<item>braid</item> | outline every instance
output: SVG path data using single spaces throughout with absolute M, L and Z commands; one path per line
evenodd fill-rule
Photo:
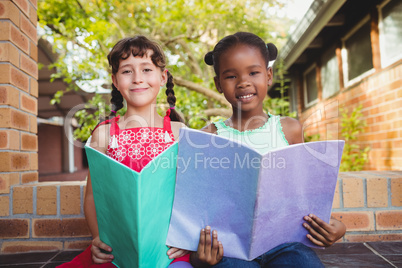
M 167 98 L 167 102 L 169 103 L 170 107 L 175 107 L 176 99 L 173 88 L 174 86 L 173 80 L 173 76 L 168 72 L 167 73 L 168 78 L 167 80 L 166 87 L 166 91 L 165 91 Z
M 110 119 L 116 116 L 117 111 L 124 107 L 123 101 L 123 97 L 120 92 L 121 91 L 118 91 L 116 87 L 112 84 L 112 87 L 113 89 L 111 93 L 112 96 L 111 100 L 112 106 L 112 110 L 110 116 L 109 114 L 109 119 Z
M 166 85 L 166 90 L 165 92 L 167 97 L 167 101 L 169 104 L 171 110 L 170 113 L 170 117 L 171 121 L 176 121 L 183 122 L 184 124 L 184 120 L 182 118 L 174 108 L 175 108 L 176 103 L 176 99 L 175 94 L 173 89 L 174 85 L 173 81 L 173 77 L 169 71 L 167 71 L 167 75 L 168 77 Z
M 104 117 L 100 117 L 99 122 L 95 127 L 93 131 L 103 122 L 107 120 L 109 120 L 115 117 L 118 110 L 119 110 L 124 107 L 123 101 L 123 97 L 120 92 L 121 91 L 118 91 L 116 87 L 112 84 L 112 89 L 113 87 L 111 94 L 112 95 L 111 102 L 112 106 L 111 110 L 112 110 L 110 114 L 106 118 Z

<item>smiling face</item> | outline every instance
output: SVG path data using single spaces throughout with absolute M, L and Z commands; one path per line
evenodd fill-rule
M 134 57 L 131 53 L 127 59 L 120 60 L 118 71 L 112 75 L 112 80 L 114 85 L 120 92 L 127 103 L 128 108 L 133 107 L 142 107 L 156 103 L 156 99 L 160 89 L 160 87 L 166 84 L 167 78 L 166 71 L 163 71 L 151 61 L 152 52 L 150 49 L 147 54 L 143 57 L 138 56 Z
M 263 114 L 263 101 L 267 93 L 268 86 L 272 84 L 272 70 L 267 68 L 266 63 L 258 48 L 242 44 L 239 44 L 222 53 L 219 59 L 219 71 L 215 79 L 215 84 L 219 92 L 224 94 L 225 98 L 231 103 L 234 112 L 240 109 L 242 113 L 246 113 L 251 116 Z

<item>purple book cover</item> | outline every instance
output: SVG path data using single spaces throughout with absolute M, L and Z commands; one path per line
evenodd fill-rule
M 167 245 L 190 250 L 197 251 L 200 230 L 207 225 L 218 231 L 218 240 L 222 242 L 225 256 L 246 260 L 251 260 L 279 245 L 288 242 L 301 242 L 309 246 L 314 246 L 306 237 L 307 232 L 302 226 L 303 216 L 313 213 L 325 221 L 329 222 L 344 141 L 327 141 L 298 144 L 274 150 L 263 155 L 249 147 L 222 137 L 191 129 L 182 129 L 179 144 L 175 195 L 167 240 Z

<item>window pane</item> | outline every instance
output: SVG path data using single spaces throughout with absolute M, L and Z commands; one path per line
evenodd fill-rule
M 317 69 L 313 68 L 305 75 L 306 82 L 307 102 L 307 104 L 317 99 L 317 91 L 316 74 L 316 70 Z
M 321 75 L 323 91 L 323 98 L 326 98 L 331 96 L 338 91 L 339 91 L 340 87 L 339 80 L 339 72 L 338 63 L 335 52 L 335 48 L 332 48 L 325 53 L 323 54 L 322 61 L 323 64 L 321 70 Z
M 347 51 L 348 65 L 348 79 L 349 81 L 357 77 L 367 71 L 373 68 L 371 43 L 370 36 L 370 24 L 366 23 L 349 38 L 345 43 Z
M 397 60 L 397 57 L 401 55 L 402 51 L 402 1 L 398 1 L 394 0 L 389 3 L 383 7 L 382 12 L 383 19 L 382 22 L 381 35 L 382 44 L 381 42 L 382 50 L 382 57 L 385 62 L 389 62 L 393 59 Z

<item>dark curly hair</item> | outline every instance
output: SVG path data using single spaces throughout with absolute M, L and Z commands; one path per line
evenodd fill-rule
M 265 61 L 267 67 L 269 62 L 269 61 L 276 60 L 278 52 L 277 48 L 274 44 L 270 43 L 265 43 L 261 38 L 256 35 L 252 33 L 246 32 L 238 32 L 234 34 L 227 36 L 220 40 L 216 45 L 213 50 L 207 53 L 204 58 L 205 63 L 214 67 L 215 74 L 218 75 L 219 73 L 219 63 L 220 57 L 224 52 L 233 47 L 239 44 L 242 44 L 258 48 Z

